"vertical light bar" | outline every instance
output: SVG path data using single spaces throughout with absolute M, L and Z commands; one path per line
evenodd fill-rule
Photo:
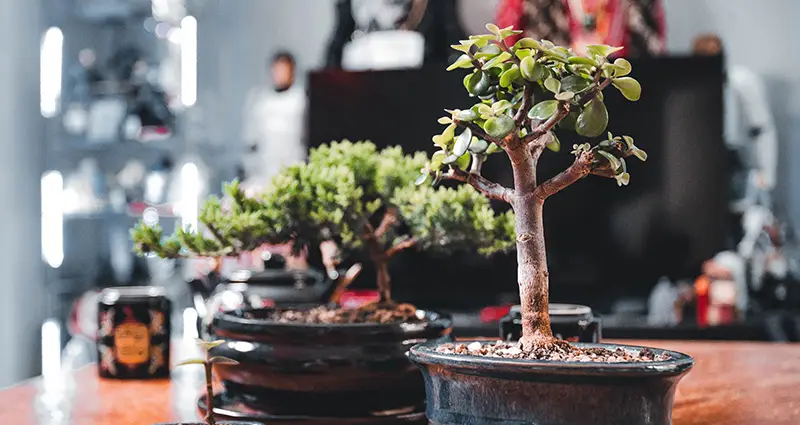
M 48 171 L 41 177 L 41 233 L 42 255 L 47 264 L 54 268 L 58 268 L 62 263 L 64 258 L 63 245 L 63 181 L 61 173 L 57 171 Z
M 42 116 L 49 118 L 57 115 L 60 98 L 62 85 L 63 36 L 62 31 L 57 27 L 50 27 L 45 33 L 41 44 L 40 55 L 40 109 Z
M 61 373 L 61 327 L 57 320 L 53 319 L 48 319 L 43 324 L 41 330 L 42 375 L 45 382 L 48 386 L 57 385 L 60 383 Z
M 181 45 L 181 100 L 184 106 L 188 107 L 195 104 L 197 95 L 197 20 L 192 16 L 186 16 L 181 21 L 181 35 L 180 39 Z
M 187 308 L 183 310 L 183 335 L 186 340 L 192 341 L 198 338 L 198 330 L 197 326 L 198 322 L 198 315 L 197 311 L 193 308 Z
M 197 166 L 191 162 L 187 162 L 181 169 L 181 183 L 182 187 L 181 194 L 180 212 L 183 229 L 188 231 L 190 229 L 195 232 L 199 229 L 197 225 L 199 202 L 199 172 Z

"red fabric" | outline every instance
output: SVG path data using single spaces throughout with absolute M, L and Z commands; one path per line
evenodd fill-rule
M 523 29 L 523 22 L 524 0 L 501 0 L 497 7 L 496 25 L 501 28 L 505 28 L 511 25 L 515 29 Z M 516 35 L 506 38 L 506 42 L 510 45 L 515 43 L 523 36 L 519 35 Z

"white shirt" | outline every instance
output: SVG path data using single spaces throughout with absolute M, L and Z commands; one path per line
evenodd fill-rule
M 303 89 L 295 85 L 285 91 L 277 92 L 270 88 L 261 87 L 251 90 L 246 100 L 244 113 L 245 119 L 244 137 L 247 144 L 257 146 L 257 151 L 246 166 L 248 178 L 266 185 L 282 167 L 304 160 L 306 155 L 305 134 L 305 119 L 307 100 Z

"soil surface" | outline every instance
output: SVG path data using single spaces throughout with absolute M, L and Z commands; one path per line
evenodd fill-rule
M 252 313 L 245 313 L 245 317 L 270 320 L 280 323 L 319 324 L 341 324 L 364 323 L 386 324 L 406 322 L 420 322 L 425 320 L 418 317 L 416 308 L 408 304 L 400 304 L 393 306 L 387 306 L 371 304 L 355 309 L 346 309 L 336 306 L 325 305 L 302 310 L 292 309 L 274 309 L 256 316 Z
M 596 362 L 611 363 L 634 362 L 649 362 L 670 360 L 670 356 L 666 354 L 656 355 L 652 350 L 645 348 L 638 350 L 629 350 L 618 348 L 614 351 L 602 348 L 581 348 L 573 346 L 564 341 L 559 341 L 544 347 L 536 348 L 532 351 L 526 353 L 517 342 L 508 342 L 498 341 L 493 343 L 487 343 L 473 342 L 468 344 L 462 343 L 451 343 L 440 345 L 436 351 L 442 353 L 513 359 L 544 360 L 571 362 Z

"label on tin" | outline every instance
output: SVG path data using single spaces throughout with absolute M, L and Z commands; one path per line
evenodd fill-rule
M 150 336 L 147 325 L 140 323 L 122 323 L 117 326 L 114 333 L 114 342 L 116 354 L 117 362 L 127 365 L 141 364 L 149 361 Z

